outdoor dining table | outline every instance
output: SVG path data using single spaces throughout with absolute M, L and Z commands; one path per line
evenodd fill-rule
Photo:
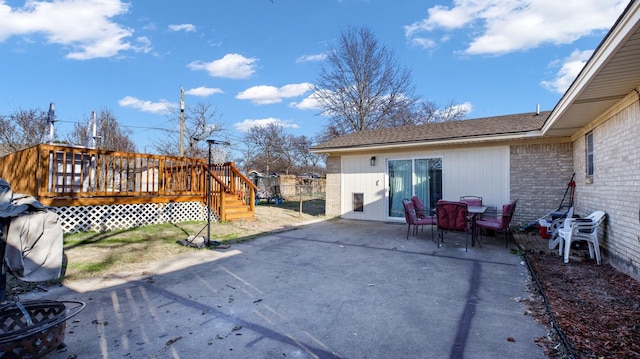
M 477 231 L 476 222 L 478 215 L 482 215 L 483 214 L 487 211 L 488 207 L 484 206 L 468 206 L 468 211 L 471 221 L 471 228 L 472 246 L 475 246 L 475 244 L 477 236 Z M 481 246 L 480 242 L 478 240 L 478 244 Z

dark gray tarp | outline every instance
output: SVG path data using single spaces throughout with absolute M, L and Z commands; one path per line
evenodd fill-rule
M 4 263 L 16 277 L 24 281 L 39 282 L 59 278 L 61 274 L 63 254 L 63 235 L 62 228 L 59 222 L 57 213 L 49 210 L 32 196 L 18 194 L 14 195 L 8 182 L 0 178 L 0 220 L 9 224 L 6 237 L 4 259 Z

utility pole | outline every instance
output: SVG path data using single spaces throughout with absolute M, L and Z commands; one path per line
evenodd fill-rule
M 180 134 L 179 149 L 179 153 L 180 157 L 184 157 L 184 90 L 182 86 L 181 89 L 180 110 Z
M 92 111 L 90 119 L 88 123 L 86 132 L 85 137 L 85 147 L 93 149 L 97 148 L 97 119 L 96 112 Z
M 50 105 L 47 118 L 47 122 L 49 133 L 49 144 L 53 144 L 54 139 L 55 135 L 54 124 L 57 120 L 55 114 L 55 107 L 53 102 L 51 102 Z

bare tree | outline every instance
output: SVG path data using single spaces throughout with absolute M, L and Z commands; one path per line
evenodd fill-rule
M 443 122 L 459 120 L 463 119 L 467 112 L 464 108 L 452 100 L 444 108 L 440 108 L 433 102 L 429 101 L 421 103 L 419 109 L 415 115 L 416 120 L 415 124 L 421 124 Z
M 249 173 L 252 170 L 256 168 L 255 165 L 254 158 L 257 151 L 257 146 L 253 142 L 247 141 L 242 141 L 242 148 L 239 152 L 239 156 L 235 160 L 236 165 L 245 173 Z
M 118 120 L 112 112 L 108 109 L 102 109 L 97 116 L 96 121 L 96 148 L 107 150 L 127 152 L 136 152 L 136 146 L 133 140 L 129 137 L 132 131 L 121 126 Z M 92 131 L 86 127 L 89 126 L 89 119 L 85 119 L 85 123 L 78 123 L 74 124 L 74 128 L 71 133 L 67 136 L 68 142 L 77 145 L 86 145 L 87 132 Z
M 223 130 L 222 124 L 215 121 L 221 117 L 217 113 L 217 109 L 212 107 L 212 105 L 207 103 L 198 103 L 193 106 L 186 106 L 184 119 L 185 123 L 184 131 L 185 141 L 184 156 L 194 158 L 207 158 L 209 146 L 205 140 L 211 137 L 218 132 Z M 155 140 L 152 146 L 157 153 L 178 156 L 180 153 L 180 134 L 178 130 L 179 126 L 179 109 L 171 114 L 171 121 L 175 126 L 175 130 L 167 131 L 166 136 Z M 214 146 L 212 149 L 213 163 L 223 162 L 227 156 L 227 152 L 220 147 Z
M 244 172 L 255 170 L 259 172 L 286 174 L 299 174 L 311 172 L 322 173 L 323 169 L 320 163 L 324 157 L 310 152 L 313 142 L 309 137 L 286 134 L 283 127 L 277 124 L 253 127 L 245 136 L 241 157 L 235 161 Z
M 15 112 L 8 115 L 0 115 L 0 141 L 8 150 L 13 152 L 21 150 L 47 141 L 48 137 L 47 113 L 38 109 L 30 109 L 26 110 L 20 109 Z
M 255 144 L 255 154 L 248 164 L 256 170 L 268 174 L 276 172 L 287 172 L 290 166 L 284 154 L 284 147 L 286 143 L 286 138 L 283 126 L 275 123 L 271 123 L 267 125 L 251 127 L 245 136 L 245 141 Z
M 329 124 L 325 130 L 325 139 L 357 131 L 392 127 L 411 123 L 411 114 L 418 100 L 414 94 L 414 86 L 411 81 L 411 72 L 398 64 L 392 51 L 379 43 L 373 33 L 368 28 L 351 29 L 341 33 L 336 48 L 329 52 L 325 65 L 321 70 L 318 81 L 314 86 L 315 93 L 321 105 L 321 113 L 329 118 Z
M 329 121 L 320 137 L 322 141 L 353 132 L 359 131 L 462 119 L 466 113 L 461 107 L 452 102 L 442 110 L 434 103 L 429 101 L 425 102 L 414 94 L 415 88 L 412 83 L 410 71 L 398 63 L 393 52 L 379 43 L 372 32 L 366 28 L 355 29 L 351 28 L 340 34 L 337 45 L 328 55 L 324 66 L 314 87 L 314 93 L 320 104 L 322 114 L 328 117 Z
M 303 136 L 290 136 L 288 142 L 288 150 L 292 153 L 292 157 L 295 162 L 295 168 L 298 173 L 316 173 L 320 172 L 320 163 L 323 158 L 323 155 L 312 153 L 309 148 L 313 146 L 313 142 L 309 137 Z

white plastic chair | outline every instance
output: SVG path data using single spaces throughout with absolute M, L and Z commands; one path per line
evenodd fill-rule
M 563 227 L 562 223 L 566 222 L 566 219 L 573 219 L 574 207 L 570 207 L 565 217 L 554 220 L 551 224 L 549 228 L 549 232 L 551 233 L 551 237 L 549 240 L 548 248 L 553 249 L 558 245 L 558 255 L 561 256 L 563 255 L 563 244 L 564 240 L 559 235 L 557 231 Z
M 564 245 L 564 263 L 568 263 L 570 249 L 571 249 L 571 241 L 582 240 L 587 241 L 590 255 L 590 258 L 594 259 L 594 251 L 597 264 L 601 264 L 601 258 L 598 237 L 598 227 L 604 220 L 605 216 L 605 212 L 601 211 L 596 211 L 586 217 L 579 219 L 567 218 L 564 223 L 563 227 L 558 229 L 558 236 L 565 242 L 559 245 Z

